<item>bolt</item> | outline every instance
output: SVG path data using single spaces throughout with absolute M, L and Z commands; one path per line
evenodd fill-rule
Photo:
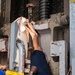
M 32 3 L 28 3 L 26 6 L 28 9 L 28 17 L 30 23 L 32 20 L 32 16 L 34 5 Z

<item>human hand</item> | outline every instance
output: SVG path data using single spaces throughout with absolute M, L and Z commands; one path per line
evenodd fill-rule
M 30 32 L 28 33 L 30 34 L 32 38 L 32 42 L 33 44 L 34 50 L 41 50 L 40 46 L 39 45 L 38 39 L 38 35 L 36 31 L 34 29 L 31 23 L 28 23 L 28 25 L 24 27 L 26 27 L 26 32 Z
M 0 65 L 0 69 L 3 70 L 5 70 L 7 68 L 6 65 Z

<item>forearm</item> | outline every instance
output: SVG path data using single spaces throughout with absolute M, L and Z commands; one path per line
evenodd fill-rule
M 33 43 L 34 50 L 41 50 L 41 48 L 39 44 L 38 38 L 38 34 L 36 34 L 33 36 L 37 38 L 32 39 L 32 43 Z
M 41 48 L 38 43 L 33 42 L 34 51 L 35 50 L 41 50 Z

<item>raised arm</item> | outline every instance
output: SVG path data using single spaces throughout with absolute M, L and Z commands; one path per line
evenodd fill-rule
M 38 38 L 38 34 L 37 33 L 34 29 L 32 25 L 32 24 L 29 23 L 26 27 L 26 31 L 29 32 L 29 33 L 31 36 L 34 49 L 35 50 L 41 50 L 41 48 L 39 44 Z M 29 75 L 35 75 L 37 71 L 37 67 L 35 66 L 31 66 L 30 70 Z
M 32 42 L 33 44 L 34 50 L 41 50 L 41 46 L 40 48 L 38 40 L 38 35 L 36 31 L 34 29 L 32 25 L 32 24 L 29 23 L 26 27 L 27 32 L 28 31 L 32 38 Z

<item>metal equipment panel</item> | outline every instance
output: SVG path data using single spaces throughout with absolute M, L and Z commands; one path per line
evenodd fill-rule
M 51 47 L 50 53 L 51 57 L 54 57 L 59 56 L 59 75 L 66 75 L 67 67 L 67 62 L 66 64 L 67 56 L 67 45 L 63 39 L 62 41 L 58 41 L 52 42 L 50 47 Z
M 75 3 L 72 3 L 70 0 L 70 62 L 72 65 L 72 59 L 75 58 Z
M 13 22 L 11 25 L 11 34 L 10 39 L 11 37 L 10 42 L 10 60 L 9 58 L 10 62 L 9 65 L 11 66 L 9 67 L 11 71 L 12 69 L 13 71 L 13 61 L 14 61 L 16 56 L 13 56 L 17 54 L 15 54 L 16 52 L 15 53 L 16 45 L 16 40 L 18 29 L 18 27 L 17 22 Z M 15 34 L 14 35 L 14 33 L 15 33 Z

